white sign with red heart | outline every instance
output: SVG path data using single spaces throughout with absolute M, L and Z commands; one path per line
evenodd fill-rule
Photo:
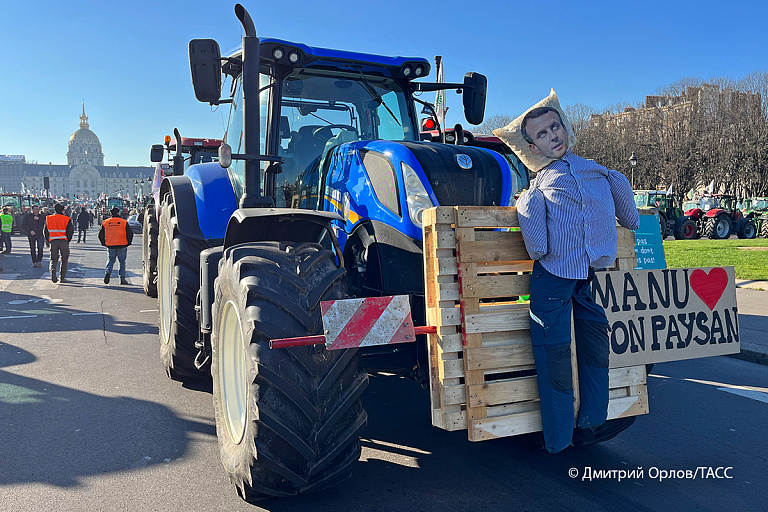
M 597 272 L 593 285 L 593 299 L 605 309 L 609 323 L 611 352 L 610 363 L 611 368 L 736 353 L 740 351 L 738 315 L 734 267 L 715 268 L 645 270 Z

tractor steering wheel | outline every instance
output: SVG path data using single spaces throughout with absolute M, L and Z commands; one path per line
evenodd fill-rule
M 318 128 L 313 131 L 313 136 L 316 137 L 318 136 L 319 132 L 326 128 L 331 129 L 335 128 L 353 131 L 358 139 L 360 138 L 358 130 L 353 126 L 345 124 L 329 124 Z

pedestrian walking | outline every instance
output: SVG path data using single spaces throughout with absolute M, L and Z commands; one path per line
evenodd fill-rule
M 42 267 L 44 243 L 45 216 L 41 213 L 38 205 L 33 205 L 30 212 L 24 218 L 22 222 L 22 228 L 27 234 L 34 269 Z
M 112 217 L 104 221 L 98 234 L 101 245 L 107 247 L 108 251 L 108 261 L 105 271 L 104 283 L 108 285 L 116 259 L 118 260 L 120 268 L 119 267 L 120 284 L 124 285 L 129 284 L 126 278 L 126 265 L 127 247 L 132 244 L 133 237 L 133 233 L 126 220 L 120 217 L 121 210 L 117 207 L 113 207 L 110 211 Z
M 60 283 L 66 283 L 67 266 L 70 253 L 70 243 L 74 234 L 74 227 L 70 217 L 64 214 L 65 209 L 64 205 L 57 203 L 54 207 L 55 213 L 46 217 L 46 223 L 45 232 L 46 238 L 50 243 L 50 269 L 52 282 L 56 283 L 59 257 L 61 257 L 61 262 Z
M 518 218 L 525 246 L 534 263 L 530 286 L 531 339 L 537 374 L 545 448 L 551 453 L 559 452 L 571 444 L 574 424 L 574 394 L 572 379 L 570 345 L 572 312 L 577 354 L 580 398 L 577 426 L 583 429 L 596 428 L 606 421 L 609 396 L 608 375 L 609 350 L 608 323 L 604 310 L 592 300 L 591 285 L 595 270 L 610 266 L 616 258 L 617 222 L 629 229 L 638 228 L 639 218 L 629 181 L 623 174 L 573 154 L 569 146 L 569 132 L 559 108 L 542 106 L 528 110 L 519 126 L 530 151 L 548 162 L 540 168 L 528 191 L 521 195 L 517 205 Z
M 0 214 L 0 248 L 4 248 L 3 253 L 7 254 L 11 253 L 12 245 L 11 237 L 13 226 L 13 217 L 11 213 L 11 208 L 7 206 L 2 208 L 2 214 Z
M 86 235 L 90 222 L 89 215 L 84 205 L 77 217 L 78 234 L 78 238 L 77 243 L 81 243 L 81 236 L 82 238 L 82 243 L 86 243 Z
M 93 212 L 89 210 L 88 213 L 90 227 L 93 227 L 94 223 L 94 216 Z

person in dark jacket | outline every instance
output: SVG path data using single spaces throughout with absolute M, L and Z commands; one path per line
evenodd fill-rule
M 30 212 L 24 217 L 22 224 L 22 229 L 27 235 L 29 243 L 33 267 L 38 268 L 42 267 L 43 251 L 45 239 L 44 235 L 45 223 L 45 216 L 41 213 L 38 205 L 33 205 Z
M 126 265 L 127 247 L 132 244 L 133 233 L 126 220 L 121 218 L 121 210 L 117 207 L 113 207 L 110 211 L 112 217 L 104 221 L 98 235 L 101 245 L 107 247 L 109 255 L 105 271 L 104 283 L 108 285 L 116 258 L 119 262 L 120 266 L 119 273 L 121 284 L 125 285 L 129 284 L 126 278 Z
M 90 219 L 87 211 L 84 205 L 77 217 L 78 234 L 78 238 L 77 243 L 80 243 L 82 235 L 82 242 L 85 243 L 86 241 L 86 234 L 90 223 Z

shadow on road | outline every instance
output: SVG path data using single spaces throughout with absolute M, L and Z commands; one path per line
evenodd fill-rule
M 152 402 L 125 397 L 104 397 L 15 374 L 3 369 L 0 373 L 0 485 L 36 482 L 63 487 L 79 486 L 82 477 L 137 469 L 154 465 L 171 463 L 186 454 L 193 432 L 215 436 L 214 424 L 181 419 L 165 406 Z M 12 345 L 0 343 L 0 366 L 5 367 L 27 364 L 36 360 L 33 355 Z
M 108 312 L 102 313 L 78 309 L 67 303 L 69 300 L 49 296 L 44 289 L 39 296 L 0 291 L 0 322 L 2 326 L 0 337 L 0 341 L 12 341 L 4 334 L 23 333 L 35 333 L 85 331 L 97 330 L 128 335 L 136 335 L 149 332 L 157 334 L 156 316 L 150 316 L 151 322 L 141 322 L 122 319 Z M 117 285 L 116 290 L 121 293 L 143 293 L 141 286 L 125 286 Z M 57 293 L 62 289 L 66 292 L 67 283 L 59 286 Z M 74 293 L 84 293 L 82 289 L 72 287 Z

